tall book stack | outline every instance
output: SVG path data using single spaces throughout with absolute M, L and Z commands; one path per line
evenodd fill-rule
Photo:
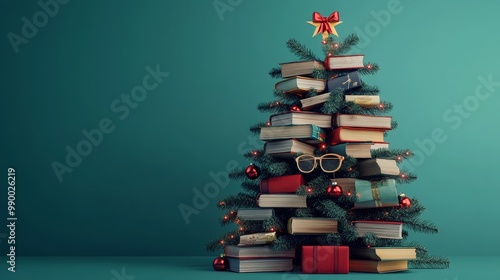
M 365 84 L 360 77 L 367 74 L 373 74 L 379 69 L 377 64 L 364 62 L 364 54 L 345 55 L 360 39 L 352 34 L 340 43 L 323 33 L 323 50 L 326 57 L 324 61 L 320 60 L 306 47 L 293 39 L 287 40 L 287 47 L 302 60 L 283 63 L 269 72 L 272 77 L 281 79 L 275 84 L 274 101 L 258 104 L 259 111 L 270 113 L 269 119 L 250 127 L 264 144 L 262 149 L 247 152 L 244 156 L 252 162 L 246 169 L 238 168 L 229 173 L 231 179 L 242 180 L 243 191 L 220 200 L 217 207 L 228 212 L 222 220 L 222 224 L 236 223 L 237 229 L 209 243 L 208 250 L 224 248 L 227 261 L 218 258 L 214 262 L 214 269 L 228 269 L 236 272 L 291 271 L 292 264 L 304 273 L 334 273 L 364 272 L 377 273 L 403 271 L 413 264 L 419 267 L 447 267 L 449 263 L 445 258 L 429 256 L 421 249 L 417 259 L 416 248 L 421 245 L 407 243 L 405 226 L 420 232 L 437 232 L 437 227 L 419 217 L 424 207 L 398 192 L 399 184 L 412 182 L 416 175 L 399 170 L 398 162 L 411 156 L 411 151 L 390 148 L 385 135 L 397 125 L 388 113 L 392 107 L 391 103 L 380 100 L 378 87 Z M 338 11 L 326 17 L 313 13 L 312 25 L 316 26 L 316 33 L 322 28 L 332 27 L 339 23 Z

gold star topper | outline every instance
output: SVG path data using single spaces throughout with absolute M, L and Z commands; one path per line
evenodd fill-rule
M 335 30 L 335 26 L 336 26 L 342 23 L 342 21 L 340 21 L 339 13 L 336 11 L 331 14 L 331 15 L 327 17 L 323 17 L 322 15 L 317 12 L 314 12 L 312 17 L 312 21 L 307 21 L 307 24 L 308 23 L 316 27 L 316 28 L 313 34 L 313 37 L 321 33 L 322 35 L 323 40 L 327 40 L 326 39 L 330 33 L 338 37 L 337 31 Z

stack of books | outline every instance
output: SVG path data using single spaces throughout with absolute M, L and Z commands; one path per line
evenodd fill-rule
M 416 260 L 416 248 L 392 247 L 371 247 L 369 248 L 350 248 L 350 256 L 349 267 L 351 272 L 385 273 L 390 272 L 404 271 L 408 269 L 408 260 Z
M 229 270 L 235 272 L 266 272 L 289 271 L 293 270 L 293 259 L 295 256 L 295 249 L 284 251 L 276 251 L 267 246 L 226 246 L 224 252 L 224 253 L 228 260 L 229 264 Z

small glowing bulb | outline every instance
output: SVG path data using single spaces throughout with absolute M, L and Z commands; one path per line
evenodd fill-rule
M 404 173 L 402 173 L 401 176 L 401 178 L 406 178 L 406 174 Z
M 307 190 L 310 194 L 312 192 L 312 188 L 307 188 Z
M 226 214 L 224 217 L 224 220 L 228 220 L 229 218 Z
M 276 230 L 273 228 L 271 228 L 270 231 L 273 232 Z
M 266 125 L 269 126 L 272 124 L 270 122 L 266 122 Z
M 372 69 L 372 65 L 370 64 L 368 64 L 367 67 L 368 70 Z
M 255 156 L 259 153 L 256 151 L 252 151 L 252 155 Z
M 334 43 L 334 48 L 338 48 L 339 46 L 337 42 L 335 45 Z
M 240 227 L 240 231 L 243 231 L 244 229 L 244 227 Z
M 326 149 L 327 146 L 326 143 L 322 143 L 320 146 L 321 151 L 322 150 Z
M 402 160 L 402 157 L 401 156 L 397 156 L 397 160 L 400 161 Z
M 325 39 L 324 41 L 323 39 L 322 44 L 326 44 L 327 43 Z
M 230 238 L 233 239 L 234 239 L 234 235 L 231 235 Z
M 224 240 L 221 240 L 220 243 L 223 244 L 225 243 Z

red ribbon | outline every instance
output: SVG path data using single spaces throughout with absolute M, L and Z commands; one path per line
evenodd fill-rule
M 340 12 L 336 11 L 331 14 L 331 15 L 327 17 L 323 17 L 320 13 L 316 12 L 313 13 L 313 22 L 317 23 L 321 23 L 320 27 L 319 25 L 318 33 L 322 33 L 326 31 L 330 34 L 333 32 L 331 28 L 329 23 L 332 22 L 339 22 L 340 20 L 339 13 Z

